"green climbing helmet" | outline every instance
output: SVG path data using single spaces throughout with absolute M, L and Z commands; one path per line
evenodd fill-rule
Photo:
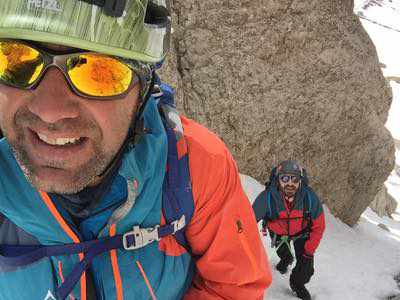
M 142 62 L 154 64 L 162 62 L 168 50 L 169 46 L 171 27 L 171 21 L 167 0 L 0 0 L 0 38 L 15 39 L 22 39 L 57 44 L 137 60 Z

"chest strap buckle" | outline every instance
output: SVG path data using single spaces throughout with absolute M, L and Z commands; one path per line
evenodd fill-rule
M 160 241 L 159 230 L 159 225 L 156 226 L 151 228 L 141 228 L 138 226 L 134 226 L 132 231 L 123 234 L 122 240 L 123 246 L 125 250 L 133 250 L 141 248 L 155 241 Z

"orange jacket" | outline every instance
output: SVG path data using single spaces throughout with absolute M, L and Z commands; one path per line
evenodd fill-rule
M 189 153 L 189 165 L 192 182 L 195 209 L 193 217 L 186 230 L 186 236 L 196 259 L 197 273 L 190 288 L 184 298 L 186 300 L 241 299 L 263 299 L 264 293 L 272 280 L 270 268 L 265 250 L 261 242 L 254 214 L 249 201 L 243 191 L 235 162 L 224 144 L 219 138 L 202 126 L 188 119 L 181 117 Z

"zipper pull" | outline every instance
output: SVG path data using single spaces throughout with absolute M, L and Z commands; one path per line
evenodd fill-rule
M 237 231 L 238 233 L 242 233 L 243 231 L 243 229 L 242 224 L 240 220 L 237 220 L 236 223 L 237 227 Z

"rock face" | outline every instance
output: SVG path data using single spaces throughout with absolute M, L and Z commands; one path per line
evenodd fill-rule
M 177 99 L 178 108 L 186 115 L 198 121 L 218 134 L 227 144 L 237 161 L 241 173 L 248 174 L 262 182 L 266 180 L 273 165 L 284 159 L 296 159 L 306 167 L 311 178 L 311 184 L 333 213 L 350 225 L 355 224 L 361 214 L 374 198 L 393 167 L 394 161 L 394 148 L 392 138 L 384 126 L 391 101 L 391 90 L 381 73 L 374 46 L 353 12 L 353 2 L 349 0 L 338 1 L 324 0 L 203 0 L 173 0 L 174 29 L 172 53 L 162 73 L 163 79 L 177 87 L 179 91 Z
M 395 199 L 389 194 L 388 193 L 386 187 L 385 188 L 384 184 L 377 194 L 374 199 L 369 206 L 370 208 L 380 216 L 389 216 L 389 217 L 395 212 L 397 207 L 397 203 Z

